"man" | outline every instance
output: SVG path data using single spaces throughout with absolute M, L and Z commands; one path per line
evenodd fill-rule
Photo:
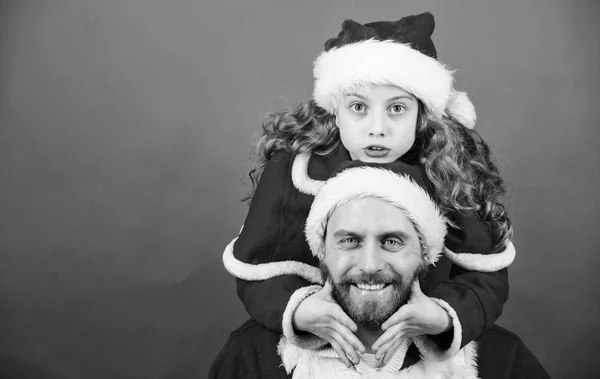
M 386 332 L 396 337 L 386 339 L 385 321 L 408 303 L 428 299 L 420 290 L 419 279 L 427 274 L 427 268 L 438 260 L 443 248 L 446 229 L 445 220 L 426 190 L 427 186 L 411 167 L 401 163 L 385 165 L 354 163 L 328 181 L 316 196 L 306 223 L 306 237 L 313 254 L 321 260 L 321 278 L 330 300 L 338 304 L 358 326 L 355 335 L 366 348 L 357 364 L 348 369 L 335 351 L 323 340 L 309 333 L 303 335 L 288 331 L 281 337 L 251 321 L 233 333 L 214 363 L 210 373 L 211 378 L 337 378 L 428 378 L 432 377 L 475 378 L 548 378 L 543 368 L 517 337 L 497 326 L 489 330 L 475 343 L 469 343 L 451 357 L 440 361 L 439 346 L 429 337 L 409 330 Z M 454 333 L 460 334 L 460 324 L 451 307 L 441 300 L 429 298 L 450 313 Z M 390 357 L 376 357 L 373 345 L 382 340 L 392 347 Z M 291 304 L 287 316 L 290 320 L 295 307 Z M 294 300 L 297 307 L 304 297 L 300 297 Z M 306 297 L 316 291 L 307 289 Z

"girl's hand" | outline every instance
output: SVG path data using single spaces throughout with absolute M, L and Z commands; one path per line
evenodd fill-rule
M 309 332 L 329 342 L 340 358 L 348 368 L 352 367 L 352 363 L 359 364 L 359 358 L 356 351 L 365 352 L 365 347 L 353 333 L 357 330 L 356 324 L 345 313 L 338 304 L 334 302 L 331 296 L 331 285 L 328 281 L 321 290 L 308 297 L 300 303 L 293 315 L 292 320 L 293 327 L 298 330 Z
M 437 335 L 450 329 L 451 325 L 451 319 L 447 312 L 430 298 L 422 292 L 418 281 L 415 281 L 412 288 L 412 294 L 411 299 L 407 304 L 403 306 L 382 325 L 384 332 L 373 345 L 372 348 L 376 353 L 376 359 L 380 360 L 384 357 L 384 363 L 387 363 L 396 350 L 406 338 L 422 335 Z

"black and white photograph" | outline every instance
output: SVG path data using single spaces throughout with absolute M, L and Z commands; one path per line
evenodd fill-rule
M 600 183 L 600 2 L 593 0 L 399 0 L 357 1 L 195 0 L 0 0 L 0 379 L 557 379 L 600 378 L 600 264 L 598 224 Z

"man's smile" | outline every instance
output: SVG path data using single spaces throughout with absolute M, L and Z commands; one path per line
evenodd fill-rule
M 382 283 L 380 284 L 366 284 L 360 283 L 355 285 L 362 290 L 372 290 L 370 291 L 376 290 L 380 290 L 382 289 L 387 285 Z
M 363 283 L 356 283 L 351 285 L 351 289 L 350 292 L 356 295 L 361 296 L 379 296 L 377 297 L 384 296 L 393 286 L 389 283 L 369 284 Z

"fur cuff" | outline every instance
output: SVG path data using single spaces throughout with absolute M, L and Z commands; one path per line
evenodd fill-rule
M 432 341 L 429 337 L 425 335 L 419 336 L 414 338 L 414 342 L 417 346 L 422 356 L 426 359 L 437 361 L 445 361 L 455 356 L 459 352 L 462 339 L 462 329 L 460 321 L 454 309 L 446 302 L 440 299 L 433 298 L 431 299 L 448 312 L 452 320 L 452 325 L 454 333 L 452 342 L 449 348 L 444 351 L 439 348 L 436 343 Z
M 234 245 L 238 237 L 236 237 L 227 245 L 223 253 L 223 264 L 228 272 L 238 278 L 249 281 L 256 281 L 265 280 L 276 276 L 293 274 L 301 277 L 312 283 L 322 284 L 322 277 L 321 272 L 318 268 L 305 263 L 294 261 L 286 261 L 257 264 L 244 263 L 236 258 L 233 253 L 234 249 Z
M 308 152 L 297 154 L 292 165 L 292 181 L 295 187 L 301 192 L 305 194 L 314 196 L 318 193 L 325 182 L 310 178 L 308 171 L 308 166 L 311 155 L 312 154 Z
M 490 254 L 479 254 L 463 253 L 457 254 L 446 248 L 444 248 L 444 253 L 451 262 L 469 270 L 484 272 L 494 272 L 507 267 L 515 260 L 516 252 L 513 244 L 509 241 L 504 251 L 500 253 Z
M 292 320 L 293 315 L 300 303 L 308 297 L 322 289 L 322 286 L 318 285 L 311 285 L 313 286 L 303 287 L 295 291 L 290 298 L 283 315 L 282 322 L 282 326 L 283 336 L 290 342 L 295 345 L 304 349 L 314 349 L 327 344 L 327 341 L 307 332 L 307 336 L 302 337 L 297 335 L 294 330 Z

